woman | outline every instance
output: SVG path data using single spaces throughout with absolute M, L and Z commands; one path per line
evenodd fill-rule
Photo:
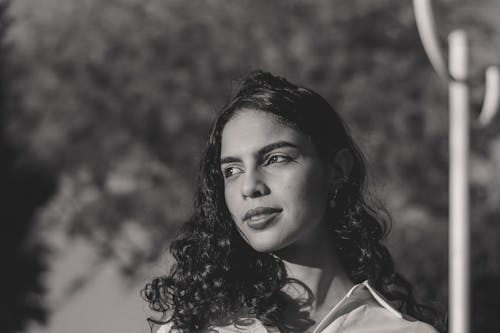
M 341 118 L 322 97 L 310 90 L 295 85 L 282 78 L 258 71 L 250 74 L 244 81 L 241 88 L 215 121 L 201 165 L 199 184 L 192 218 L 185 226 L 180 237 L 172 243 L 171 251 L 176 261 L 169 275 L 155 279 L 142 292 L 152 309 L 163 313 L 163 321 L 153 321 L 162 325 L 158 332 L 352 332 L 410 332 L 429 333 L 441 328 L 439 318 L 433 310 L 415 302 L 410 285 L 395 270 L 391 255 L 381 242 L 389 219 L 380 207 L 368 202 L 364 188 L 366 172 L 363 158 Z

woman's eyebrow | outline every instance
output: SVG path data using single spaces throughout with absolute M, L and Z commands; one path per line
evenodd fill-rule
M 260 149 L 259 150 L 257 154 L 260 155 L 264 155 L 276 149 L 285 147 L 288 148 L 292 148 L 296 149 L 300 148 L 296 145 L 287 141 L 277 141 L 279 142 L 272 143 L 263 147 Z
M 299 147 L 295 144 L 285 141 L 280 141 L 266 145 L 258 150 L 257 155 L 260 156 L 264 155 L 276 149 L 285 147 L 290 148 L 299 149 Z M 228 157 L 223 157 L 220 162 L 221 166 L 223 164 L 239 162 L 243 161 L 241 159 L 237 157 L 227 156 Z
M 221 165 L 231 163 L 235 163 L 243 161 L 239 158 L 229 156 L 221 159 L 220 163 Z

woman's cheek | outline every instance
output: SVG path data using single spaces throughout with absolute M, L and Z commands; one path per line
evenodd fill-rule
M 226 205 L 234 221 L 236 222 L 235 216 L 236 218 L 235 204 L 234 200 L 235 200 L 234 186 L 229 185 L 229 187 L 226 183 L 225 192 L 225 199 Z

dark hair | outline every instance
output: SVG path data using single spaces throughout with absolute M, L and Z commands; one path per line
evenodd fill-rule
M 443 330 L 438 314 L 432 309 L 417 303 L 413 295 L 411 286 L 395 269 L 391 255 L 381 241 L 388 230 L 390 219 L 382 207 L 369 197 L 365 189 L 366 171 L 364 159 L 343 121 L 324 98 L 311 90 L 297 86 L 280 77 L 260 71 L 249 73 L 234 97 L 224 108 L 214 123 L 201 164 L 200 176 L 192 218 L 184 226 L 181 236 L 171 243 L 171 251 L 176 261 L 168 275 L 154 279 L 142 292 L 152 309 L 169 316 L 168 322 L 173 322 L 173 328 L 183 332 L 194 332 L 213 325 L 235 323 L 241 315 L 257 318 L 265 325 L 273 326 L 290 331 L 290 327 L 283 327 L 283 312 L 288 300 L 287 296 L 282 290 L 285 285 L 295 282 L 288 278 L 283 262 L 271 253 L 260 253 L 252 249 L 238 233 L 225 203 L 223 178 L 220 168 L 221 137 L 225 124 L 238 112 L 246 108 L 272 113 L 285 123 L 308 136 L 314 144 L 323 160 L 328 161 L 340 149 L 346 148 L 352 153 L 354 164 L 349 179 L 338 194 L 335 209 L 329 209 L 328 214 L 333 242 L 337 249 L 339 258 L 352 282 L 357 283 L 366 280 L 389 300 L 394 302 L 400 311 Z

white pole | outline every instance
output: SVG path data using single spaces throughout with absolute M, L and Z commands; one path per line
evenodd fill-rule
M 468 185 L 469 177 L 468 153 L 469 149 L 469 95 L 466 81 L 468 69 L 468 55 L 466 35 L 464 31 L 456 30 L 449 35 L 449 67 L 451 78 L 449 86 L 450 126 L 450 228 L 449 241 L 450 269 L 449 273 L 450 293 L 449 297 L 450 317 L 450 333 L 469 333 L 469 199 Z

